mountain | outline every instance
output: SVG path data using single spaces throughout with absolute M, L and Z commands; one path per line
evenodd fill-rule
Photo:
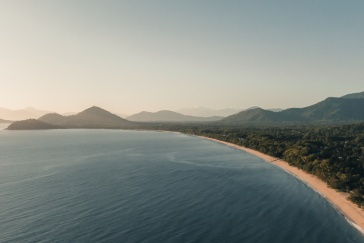
M 177 112 L 184 115 L 202 117 L 207 117 L 220 116 L 224 117 L 237 113 L 242 110 L 240 110 L 231 108 L 221 109 L 213 109 L 201 107 L 195 107 L 191 108 L 186 108 L 175 111 Z
M 12 110 L 0 107 L 0 116 L 2 119 L 11 120 L 19 120 L 32 119 L 36 119 L 50 112 L 48 111 L 37 110 L 37 109 L 30 107 L 28 107 L 25 109 L 16 110 Z
M 275 112 L 279 112 L 284 110 L 285 109 L 277 108 L 273 108 L 269 109 L 266 109 L 266 110 Z M 245 111 L 251 110 L 259 108 L 261 109 L 263 109 L 257 106 L 253 106 L 253 107 L 248 108 L 240 111 L 240 112 Z
M 241 112 L 223 119 L 220 123 L 231 124 L 258 123 L 295 122 L 315 122 L 319 121 L 324 122 L 347 122 L 364 121 L 364 99 L 331 98 L 324 99 L 325 100 L 311 106 L 303 108 L 292 108 L 278 112 L 269 111 L 259 108 Z
M 61 115 L 66 116 L 75 115 L 78 113 L 76 112 L 64 112 L 66 113 L 61 113 Z M 113 113 L 116 115 L 122 118 L 128 117 L 127 116 L 127 115 L 120 113 Z M 50 111 L 49 113 L 51 113 Z
M 0 119 L 0 123 L 12 123 L 14 121 L 4 120 L 5 119 Z
M 184 115 L 176 112 L 165 110 L 161 111 L 160 111 L 153 113 L 144 111 L 134 115 L 127 117 L 126 119 L 130 121 L 141 122 L 197 122 L 216 121 L 220 120 L 225 117 L 222 117 L 215 116 L 213 117 L 199 117 Z
M 300 120 L 326 121 L 364 121 L 364 99 L 358 99 L 336 98 L 328 98 L 316 104 L 305 108 L 294 108 L 288 109 L 278 113 L 279 114 L 290 116 L 292 120 L 297 119 L 298 116 Z
M 67 119 L 68 116 L 64 116 L 57 113 L 49 113 L 39 118 L 38 120 L 44 122 L 49 123 L 47 124 L 59 125 L 63 124 Z
M 8 126 L 7 130 L 34 130 L 53 129 L 57 129 L 62 128 L 62 127 L 49 124 L 35 119 L 26 119 L 28 120 L 17 121 L 13 123 Z
M 364 98 L 364 92 L 359 92 L 361 93 L 354 93 L 343 96 L 340 98 L 349 98 L 351 99 Z
M 271 111 L 265 110 L 261 108 L 255 108 L 257 109 L 252 109 L 240 112 L 240 113 L 233 115 L 232 115 L 221 120 L 221 123 L 230 124 L 235 124 L 254 123 L 259 123 L 278 122 L 283 121 L 281 117 L 278 113 Z
M 38 120 L 44 122 L 54 125 L 66 127 L 71 127 L 75 128 L 79 127 L 86 128 L 96 128 L 100 127 L 107 128 L 120 128 L 126 126 L 130 124 L 130 122 L 118 116 L 98 107 L 93 106 L 93 107 L 87 109 L 75 115 L 67 116 L 63 116 L 56 113 L 47 114 L 39 118 Z

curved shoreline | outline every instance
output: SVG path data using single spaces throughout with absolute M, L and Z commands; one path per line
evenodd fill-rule
M 345 197 L 335 190 L 331 188 L 323 181 L 317 177 L 311 174 L 305 172 L 296 167 L 290 165 L 286 162 L 280 159 L 278 159 L 255 150 L 230 143 L 207 137 L 200 136 L 196 135 L 186 134 L 193 136 L 213 141 L 227 145 L 244 151 L 254 155 L 261 158 L 267 162 L 271 163 L 283 169 L 287 172 L 291 174 L 296 177 L 309 186 L 318 193 L 326 199 L 337 211 L 343 215 L 352 226 L 358 230 L 364 235 L 364 211 Z
M 281 159 L 278 159 L 255 150 L 241 146 L 231 143 L 207 137 L 173 131 L 159 130 L 137 129 L 128 129 L 126 130 L 142 131 L 165 132 L 181 134 L 197 137 L 209 140 L 216 142 L 245 151 L 258 157 L 281 168 L 287 172 L 299 179 L 304 183 L 309 186 L 327 200 L 338 212 L 344 216 L 349 223 L 351 225 L 358 230 L 364 235 L 364 210 L 361 209 L 356 205 L 350 201 L 343 195 L 333 189 L 328 187 L 326 183 L 317 177 L 311 174 L 305 172 L 296 167 L 290 165 L 286 162 Z

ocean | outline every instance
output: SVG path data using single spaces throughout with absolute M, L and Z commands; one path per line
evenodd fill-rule
M 215 243 L 230 242 L 278 243 L 310 242 L 330 243 L 364 242 L 364 236 L 357 230 L 318 193 L 298 179 L 282 169 L 246 152 L 216 142 L 182 134 L 146 131 L 72 129 L 66 130 L 21 131 L 0 130 L 0 242 L 106 242 L 155 243 L 170 242 L 177 243 L 202 242 Z

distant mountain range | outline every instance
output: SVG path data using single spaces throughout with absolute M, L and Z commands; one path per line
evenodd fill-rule
M 224 117 L 237 113 L 242 110 L 240 110 L 231 108 L 221 109 L 213 109 L 201 107 L 195 107 L 191 108 L 186 108 L 175 111 L 184 115 L 200 117 L 210 117 L 217 116 Z
M 360 93 L 347 95 L 340 98 L 328 98 L 316 104 L 303 108 L 292 108 L 285 110 L 276 112 L 259 108 L 252 108 L 224 118 L 218 117 L 209 117 L 211 118 L 188 116 L 170 111 L 161 111 L 154 113 L 144 112 L 128 117 L 129 121 L 107 111 L 95 106 L 87 109 L 75 115 L 65 116 L 56 113 L 46 114 L 38 119 L 26 120 L 15 122 L 9 126 L 8 130 L 31 129 L 71 128 L 142 128 L 146 126 L 142 122 L 154 122 L 158 121 L 169 122 L 209 122 L 209 125 L 233 125 L 256 124 L 271 124 L 294 123 L 310 123 L 314 122 L 327 123 L 343 123 L 364 121 L 364 98 L 361 98 L 364 92 Z
M 83 111 L 75 115 L 65 116 L 55 113 L 46 114 L 38 119 L 31 119 L 19 121 L 13 123 L 9 125 L 8 130 L 42 129 L 77 128 L 129 128 L 132 122 L 126 120 L 118 116 L 98 107 L 94 106 Z
M 182 121 L 180 122 L 191 121 L 213 121 L 222 119 L 224 117 L 240 112 L 241 110 L 234 109 L 228 108 L 226 109 L 216 110 L 205 108 L 192 108 L 190 109 L 184 109 L 188 114 L 188 110 L 190 110 L 190 113 L 200 113 L 203 115 L 192 115 L 184 114 L 180 112 L 166 111 L 162 111 L 154 113 L 148 112 L 151 114 L 156 114 L 155 116 L 151 115 L 149 119 L 144 119 L 138 115 L 142 113 L 139 113 L 128 117 L 133 121 L 135 116 L 135 121 L 141 121 L 145 122 L 152 121 L 171 121 L 175 122 Z M 27 107 L 26 109 L 12 110 L 0 107 L 0 119 L 14 121 L 30 119 L 37 119 L 46 114 L 55 113 L 52 111 L 45 111 L 36 109 L 31 107 Z M 76 115 L 78 112 L 67 112 L 59 115 L 65 116 L 69 116 Z M 126 118 L 127 116 L 123 114 L 119 113 L 114 114 L 122 118 Z M 213 113 L 223 114 L 221 115 L 213 115 L 209 116 L 208 114 L 215 114 Z M 283 109 L 271 109 L 274 111 L 279 111 Z M 252 107 L 245 110 L 256 108 L 259 107 Z M 166 112 L 170 112 L 170 114 L 165 114 Z M 143 114 L 143 116 L 147 116 L 147 114 Z M 183 115 L 187 116 L 189 117 L 184 117 Z M 162 116 L 159 119 L 158 116 Z M 178 115 L 176 114 L 181 113 Z
M 73 128 L 82 127 L 103 127 L 107 128 L 124 126 L 130 124 L 130 122 L 118 116 L 98 107 L 93 106 L 93 107 L 87 109 L 75 115 L 65 116 L 55 113 L 47 114 L 39 118 L 38 120 L 46 123 L 58 126 L 65 127 L 75 127 Z
M 311 106 L 303 108 L 293 108 L 278 112 L 273 112 L 259 108 L 241 112 L 223 119 L 219 122 L 226 124 L 264 123 L 276 123 L 281 122 L 285 123 L 300 122 L 349 122 L 364 121 L 364 99 L 356 98 L 327 98 L 327 99 Z
M 144 111 L 134 115 L 125 118 L 130 121 L 141 122 L 198 122 L 217 121 L 223 119 L 224 117 L 215 116 L 211 117 L 197 117 L 193 116 L 185 115 L 175 112 L 166 110 L 162 110 L 154 113 Z
M 46 114 L 55 113 L 52 111 L 45 111 L 36 109 L 32 107 L 28 107 L 24 109 L 17 110 L 13 110 L 0 107 L 0 119 L 15 121 L 20 120 L 33 119 L 37 119 Z M 65 112 L 67 113 L 63 113 L 60 115 L 67 116 L 75 115 L 78 113 L 76 112 Z M 126 117 L 125 115 L 121 114 L 115 114 L 121 117 Z
M 254 106 L 243 110 L 239 109 L 230 108 L 220 109 L 213 109 L 201 107 L 187 108 L 177 110 L 177 112 L 182 114 L 185 115 L 201 117 L 226 117 L 231 115 L 236 114 L 242 111 L 259 108 L 258 106 Z M 276 112 L 278 112 L 284 110 L 279 108 L 276 108 L 272 109 L 267 109 Z
M 33 119 L 31 118 L 36 119 L 48 113 L 50 113 L 50 111 L 37 110 L 37 109 L 30 107 L 25 108 L 27 109 L 13 110 L 2 108 L 0 106 L 0 117 L 1 119 L 10 120 L 14 120 L 12 121 L 18 120 Z

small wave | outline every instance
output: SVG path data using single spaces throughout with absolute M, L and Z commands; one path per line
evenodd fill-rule
M 48 177 L 55 175 L 56 174 L 46 174 L 48 175 L 44 175 L 30 178 L 18 181 L 5 183 L 4 184 L 0 184 L 0 187 L 11 185 L 21 183 L 30 181 L 43 178 Z
M 348 218 L 344 216 L 346 220 L 347 220 L 350 225 L 351 225 L 364 235 L 364 230 L 358 225 L 352 221 L 348 219 Z
M 233 169 L 242 169 L 245 167 L 230 167 L 214 165 L 205 164 L 201 164 L 188 161 L 184 160 L 176 160 L 175 156 L 173 155 L 176 153 L 172 153 L 167 156 L 169 159 L 169 161 L 175 163 L 188 164 L 201 167 L 211 167 L 216 168 Z

